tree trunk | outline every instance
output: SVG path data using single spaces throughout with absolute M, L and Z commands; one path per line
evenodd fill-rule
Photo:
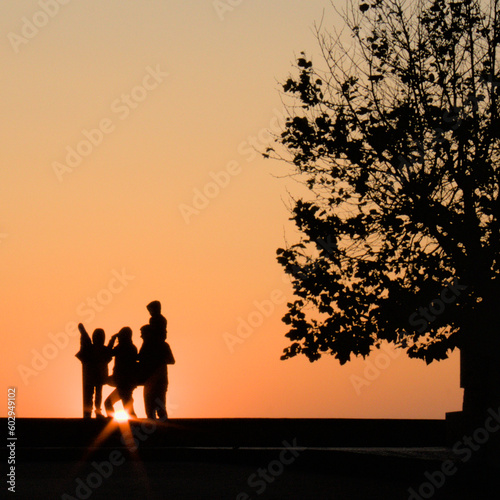
M 500 438 L 500 333 L 498 325 L 493 321 L 493 309 L 487 312 L 483 309 L 483 315 L 479 312 L 474 330 L 469 330 L 463 337 L 460 353 L 460 385 L 464 389 L 463 410 L 463 426 L 467 436 L 471 437 L 475 446 L 479 448 L 474 455 L 475 458 L 482 458 L 495 463 L 499 462 Z

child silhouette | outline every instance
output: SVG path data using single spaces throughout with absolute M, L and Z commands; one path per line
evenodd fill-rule
M 111 417 L 114 413 L 113 405 L 119 400 L 121 400 L 124 408 L 130 416 L 136 416 L 134 411 L 132 394 L 137 385 L 137 363 L 138 351 L 132 340 L 132 330 L 128 327 L 124 327 L 116 334 L 112 336 L 110 343 L 110 347 L 112 347 L 112 355 L 115 359 L 112 378 L 113 383 L 116 388 L 106 399 L 104 403 L 107 416 Z M 118 339 L 118 345 L 113 348 L 115 339 Z
M 80 333 L 80 349 L 76 356 L 82 364 L 83 403 L 83 418 L 91 418 L 93 406 L 95 407 L 95 415 L 97 418 L 102 417 L 101 407 L 102 397 L 102 388 L 108 377 L 108 364 L 111 360 L 111 348 L 105 345 L 105 334 L 104 330 L 99 328 L 94 330 L 91 339 L 84 326 L 81 322 L 78 326 Z
M 161 310 L 161 303 L 156 300 L 149 303 L 146 307 L 151 316 L 149 320 L 149 324 L 151 328 L 152 335 L 158 339 L 158 340 L 165 341 L 167 337 L 167 322 L 166 318 L 162 315 Z

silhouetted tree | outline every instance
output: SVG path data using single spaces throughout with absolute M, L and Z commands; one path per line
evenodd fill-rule
M 399 0 L 375 0 L 351 4 L 343 16 L 352 38 L 346 46 L 345 33 L 331 34 L 318 27 L 316 33 L 326 70 L 320 71 L 303 53 L 297 60 L 297 73 L 283 84 L 285 95 L 293 99 L 284 131 L 265 156 L 284 159 L 294 167 L 294 174 L 308 186 L 312 196 L 295 200 L 291 216 L 302 235 L 299 242 L 278 251 L 278 260 L 292 278 L 295 298 L 283 320 L 290 328 L 286 335 L 291 341 L 281 359 L 303 354 L 312 362 L 325 353 L 333 355 L 343 364 L 354 355 L 366 356 L 384 340 L 404 349 L 410 358 L 420 358 L 428 362 L 445 359 L 457 346 L 461 351 L 461 384 L 464 389 L 464 410 L 499 405 L 500 378 L 499 277 L 500 200 L 499 196 L 500 126 L 498 107 L 500 88 L 498 45 L 500 41 L 499 0 L 474 1 L 426 0 L 414 2 Z

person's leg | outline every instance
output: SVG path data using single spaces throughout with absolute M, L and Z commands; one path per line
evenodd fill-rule
M 160 372 L 157 380 L 155 386 L 154 395 L 155 407 L 155 411 L 158 418 L 164 420 L 168 418 L 167 412 L 166 401 L 166 397 L 168 382 L 166 378 L 162 372 Z
M 102 402 L 102 384 L 96 384 L 95 389 L 95 409 L 96 417 L 98 417 L 102 416 L 101 406 Z
M 134 401 L 132 395 L 134 388 L 130 387 L 120 387 L 122 388 L 117 388 L 125 410 L 131 417 L 136 417 L 136 415 L 133 406 Z
M 105 409 L 106 409 L 106 413 L 108 417 L 112 417 L 114 413 L 113 407 L 116 402 L 120 399 L 120 395 L 119 394 L 118 389 L 114 389 L 111 394 L 107 397 L 104 403 Z
M 129 397 L 129 401 L 127 405 L 129 415 L 136 418 L 137 416 L 134 410 L 133 404 L 134 404 L 133 396 L 133 392 L 135 388 L 136 387 L 132 387 L 129 392 L 130 396 Z
M 91 418 L 92 410 L 93 387 L 93 385 L 89 383 L 85 379 L 83 386 L 83 414 L 84 418 Z
M 153 388 L 150 380 L 147 380 L 144 384 L 144 403 L 146 415 L 148 419 L 155 419 L 155 397 Z
M 158 393 L 156 400 L 156 411 L 158 418 L 164 420 L 168 418 L 166 403 L 166 388 L 162 388 Z

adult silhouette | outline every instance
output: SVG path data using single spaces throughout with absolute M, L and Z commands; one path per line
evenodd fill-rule
M 139 372 L 144 385 L 144 404 L 147 418 L 152 419 L 158 418 L 163 420 L 168 418 L 166 407 L 166 394 L 168 386 L 168 375 L 167 364 L 172 364 L 175 362 L 169 345 L 158 334 L 154 327 L 149 324 L 141 327 L 141 335 L 143 343 L 139 352 Z
M 112 416 L 114 412 L 113 407 L 118 400 L 121 400 L 124 408 L 130 416 L 136 416 L 133 407 L 133 391 L 137 386 L 137 358 L 138 354 L 136 346 L 132 343 L 132 330 L 128 327 L 124 327 L 116 334 L 111 339 L 112 355 L 115 359 L 112 377 L 111 378 L 112 384 L 116 387 L 106 399 L 104 405 L 106 410 L 107 416 Z M 113 347 L 116 338 L 118 341 L 118 345 Z
M 91 418 L 93 407 L 94 404 L 96 417 L 102 417 L 101 407 L 102 397 L 102 388 L 108 377 L 108 364 L 111 360 L 111 352 L 112 346 L 105 346 L 105 333 L 103 329 L 99 328 L 95 329 L 91 339 L 83 324 L 77 325 L 80 332 L 80 350 L 75 356 L 81 361 L 82 365 L 83 418 Z

